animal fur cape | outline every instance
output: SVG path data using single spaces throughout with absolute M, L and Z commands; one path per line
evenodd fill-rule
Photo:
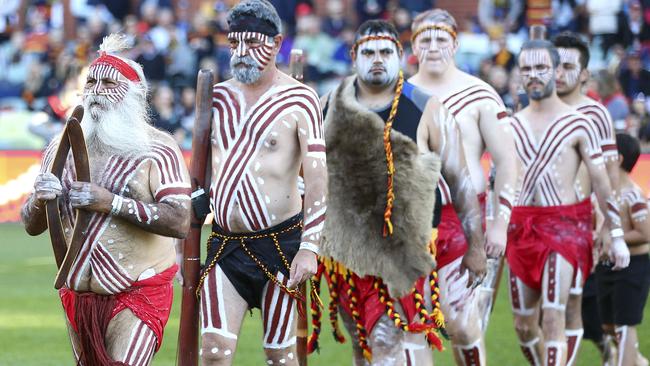
M 384 122 L 377 114 L 368 110 L 357 102 L 354 85 L 355 76 L 345 79 L 339 87 L 331 94 L 325 124 L 325 132 L 328 166 L 328 206 L 323 235 L 322 254 L 333 258 L 360 276 L 369 275 L 381 277 L 393 297 L 400 297 L 409 293 L 417 279 L 430 273 L 436 265 L 428 250 L 428 244 L 431 238 L 435 194 L 440 168 L 440 158 L 434 153 L 422 154 L 412 139 L 394 130 L 390 131 L 395 171 L 394 176 L 394 190 L 395 198 L 392 212 L 393 236 L 382 237 L 383 216 L 386 203 L 387 181 L 387 167 L 383 142 Z

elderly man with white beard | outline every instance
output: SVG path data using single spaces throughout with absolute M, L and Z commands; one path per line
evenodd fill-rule
M 147 365 L 161 345 L 164 327 L 169 317 L 173 296 L 172 281 L 176 272 L 174 238 L 183 238 L 189 229 L 190 207 L 190 191 L 189 176 L 180 151 L 171 136 L 152 127 L 148 122 L 146 102 L 147 84 L 141 67 L 131 60 L 114 55 L 127 48 L 125 37 L 113 34 L 105 38 L 100 48 L 100 56 L 90 65 L 83 95 L 84 116 L 81 123 L 87 145 L 91 182 L 77 182 L 71 159 L 67 161 L 61 180 L 49 172 L 58 146 L 58 138 L 46 148 L 40 172 L 36 179 L 33 192 L 23 206 L 22 217 L 26 230 L 31 235 L 37 235 L 48 229 L 44 206 L 47 201 L 62 197 L 62 219 L 66 234 L 72 233 L 74 209 L 89 211 L 91 216 L 82 247 L 67 276 L 64 287 L 58 291 L 64 308 L 75 361 L 83 365 Z

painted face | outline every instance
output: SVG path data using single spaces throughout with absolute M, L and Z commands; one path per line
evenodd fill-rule
M 545 99 L 551 95 L 555 87 L 554 78 L 554 69 L 549 52 L 545 49 L 532 49 L 522 51 L 519 58 L 520 73 L 523 86 L 530 99 L 537 100 Z
M 456 45 L 455 36 L 452 28 L 445 24 L 429 24 L 424 26 L 415 32 L 414 43 L 414 49 L 418 56 L 419 63 L 422 68 L 426 66 L 433 71 L 444 71 L 449 63 L 453 61 L 456 49 Z
M 580 62 L 580 53 L 577 49 L 565 48 L 558 48 L 558 52 L 560 57 L 559 74 L 556 79 L 557 91 L 559 95 L 564 95 L 570 93 L 580 86 L 579 78 L 582 70 Z
M 90 67 L 89 70 L 86 83 L 84 87 L 84 98 L 87 96 L 105 96 L 109 102 L 116 103 L 122 101 L 126 95 L 129 89 L 129 85 L 126 78 L 116 69 L 107 64 L 98 64 Z
M 355 64 L 360 79 L 365 82 L 376 86 L 389 85 L 397 79 L 400 67 L 400 55 L 395 42 L 387 39 L 371 39 L 360 43 L 356 51 Z
M 273 56 L 272 51 L 275 44 L 273 38 L 261 33 L 255 32 L 232 32 L 228 34 L 228 39 L 230 44 L 231 58 L 231 63 L 238 60 L 249 56 L 257 65 L 260 71 L 262 70 L 270 63 Z

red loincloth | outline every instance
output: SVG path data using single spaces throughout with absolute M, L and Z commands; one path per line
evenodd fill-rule
M 366 330 L 370 334 L 376 323 L 386 312 L 386 306 L 382 304 L 379 298 L 379 290 L 374 288 L 375 277 L 371 276 L 364 276 L 362 279 L 353 273 L 352 278 L 358 294 L 358 298 L 357 305 L 361 319 Z M 333 289 L 339 293 L 340 306 L 351 318 L 352 314 L 350 308 L 350 300 L 346 291 L 351 287 L 345 280 L 345 276 L 337 274 L 337 289 Z M 410 323 L 414 320 L 417 313 L 413 295 L 410 294 L 400 299 L 400 304 L 404 313 L 400 312 L 404 320 Z M 424 278 L 417 281 L 418 290 L 423 293 Z
M 436 261 L 438 270 L 464 255 L 467 250 L 468 246 L 460 220 L 454 208 L 453 204 L 447 204 L 442 207 L 440 223 L 438 227 L 438 231 L 436 243 Z M 485 225 L 486 193 L 479 193 L 478 198 L 481 209 L 481 213 L 483 225 Z
M 110 320 L 123 310 L 128 308 L 153 331 L 157 338 L 156 352 L 162 344 L 164 326 L 168 320 L 173 300 L 173 285 L 172 280 L 179 267 L 175 264 L 166 270 L 154 276 L 141 281 L 134 282 L 129 290 L 113 295 L 101 295 L 90 292 L 80 293 L 64 288 L 59 290 L 60 297 L 69 322 L 74 330 L 79 336 L 83 344 L 85 338 L 92 338 L 101 337 L 101 345 L 93 343 L 93 347 L 102 346 L 106 329 Z
M 536 290 L 540 290 L 544 266 L 548 255 L 552 252 L 557 252 L 574 267 L 574 279 L 576 273 L 575 269 L 580 268 L 583 274 L 589 273 L 592 265 L 592 211 L 590 198 L 576 204 L 550 207 L 518 206 L 513 209 L 508 232 L 508 242 L 506 248 L 506 256 L 511 271 L 529 287 Z M 583 282 L 587 276 L 583 276 Z

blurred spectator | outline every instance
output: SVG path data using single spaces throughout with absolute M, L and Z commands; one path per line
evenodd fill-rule
M 358 24 L 360 24 L 367 20 L 374 19 L 387 19 L 388 15 L 387 10 L 389 0 L 356 0 L 356 11 Z
M 410 17 L 414 17 L 418 14 L 427 10 L 435 8 L 435 0 L 399 0 L 399 8 L 403 8 L 409 12 Z
M 509 93 L 509 86 L 508 73 L 504 67 L 498 65 L 494 65 L 489 71 L 487 82 L 492 86 L 502 99 Z
M 524 8 L 523 0 L 478 0 L 478 14 L 479 22 L 484 31 L 493 39 L 497 39 L 510 32 L 517 32 L 519 28 L 518 20 Z
M 515 55 L 508 49 L 507 44 L 506 37 L 504 36 L 498 39 L 497 43 L 499 48 L 495 55 L 492 58 L 492 64 L 505 68 L 506 72 L 510 72 L 516 64 Z
M 335 40 L 327 34 L 320 31 L 320 19 L 316 16 L 312 14 L 300 16 L 297 20 L 297 32 L 293 47 L 302 49 L 305 53 L 306 57 L 305 79 L 314 82 L 318 82 L 333 76 L 334 69 L 332 61 L 332 57 L 337 47 Z
M 333 37 L 338 37 L 341 32 L 349 25 L 349 21 L 346 19 L 344 9 L 345 6 L 342 0 L 328 0 L 327 3 L 327 15 L 324 19 L 322 25 L 322 31 L 328 34 Z
M 18 19 L 18 11 L 20 4 L 20 0 L 4 0 L 0 9 L 0 43 L 1 43 L 9 39 L 13 30 L 13 28 Z
M 399 35 L 399 40 L 402 44 L 405 49 L 411 48 L 411 37 L 412 33 L 411 28 L 412 16 L 410 12 L 406 9 L 402 8 L 397 8 L 394 12 L 392 20 Z
M 600 45 L 600 49 L 602 53 L 601 59 L 605 59 L 610 47 L 617 42 L 617 38 L 619 18 L 619 13 L 621 10 L 622 0 L 586 0 L 586 7 L 589 14 L 589 30 L 594 42 Z
M 625 67 L 620 69 L 618 79 L 625 96 L 631 101 L 637 94 L 642 93 L 645 95 L 650 95 L 650 72 L 642 67 L 639 53 L 637 51 L 633 51 L 628 54 Z
M 176 114 L 173 102 L 174 102 L 174 95 L 172 90 L 168 85 L 160 84 L 154 91 L 152 99 L 151 120 L 153 126 L 160 129 L 168 132 L 174 136 L 177 142 L 181 143 L 185 137 L 181 130 L 180 132 L 181 136 L 177 136 L 177 131 L 182 129 L 180 116 Z
M 574 31 L 572 32 L 580 31 L 585 21 L 585 17 L 584 0 L 552 0 L 552 17 L 551 33 L 555 34 L 564 31 Z
M 145 76 L 149 82 L 156 82 L 164 80 L 166 75 L 166 61 L 164 57 L 155 46 L 151 38 L 145 34 L 137 48 L 138 55 L 135 57 L 135 61 L 142 65 Z
M 635 97 L 632 104 L 631 112 L 629 118 L 628 126 L 633 126 L 638 129 L 638 133 L 634 135 L 644 142 L 650 142 L 650 115 L 647 108 L 646 101 L 646 97 L 641 93 Z
M 650 47 L 650 26 L 645 22 L 642 9 L 639 0 L 631 0 L 628 6 L 627 12 L 623 13 L 621 17 L 620 31 L 622 39 L 622 43 L 629 48 L 638 49 Z
M 626 130 L 626 119 L 629 113 L 629 108 L 625 96 L 621 93 L 619 84 L 616 78 L 606 70 L 601 70 L 598 74 L 598 92 L 602 99 L 602 102 L 606 107 L 610 113 L 616 130 Z
M 22 92 L 23 86 L 27 78 L 27 72 L 32 61 L 28 55 L 22 52 L 24 45 L 25 38 L 23 33 L 17 31 L 12 34 L 10 41 L 0 44 L 0 98 L 5 97 L 19 97 Z

